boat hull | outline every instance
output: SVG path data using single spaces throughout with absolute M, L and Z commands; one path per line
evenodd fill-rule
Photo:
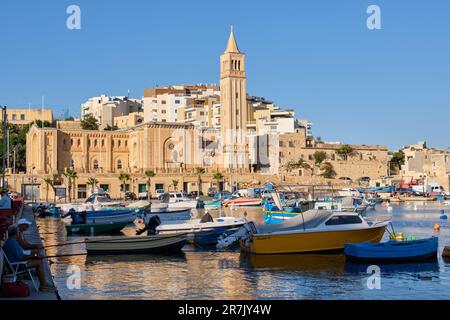
M 191 209 L 187 208 L 183 208 L 179 209 L 169 209 L 161 210 L 160 212 L 151 210 L 151 212 L 147 211 L 142 212 L 141 215 L 146 224 L 152 217 L 157 216 L 160 218 L 162 224 L 171 223 L 178 223 L 182 221 L 190 220 L 191 216 Z
M 69 235 L 74 234 L 86 234 L 90 235 L 101 234 L 108 234 L 119 233 L 129 222 L 119 222 L 117 223 L 106 223 L 84 224 L 66 225 L 66 230 Z
M 360 244 L 346 244 L 344 252 L 348 260 L 355 262 L 362 263 L 378 262 L 383 263 L 415 262 L 432 261 L 437 260 L 438 244 L 438 238 L 433 238 L 429 239 L 412 241 L 392 241 L 382 244 L 375 245 L 362 243 Z
M 139 237 L 118 237 L 107 239 L 91 239 L 93 240 L 87 239 L 86 244 L 87 255 L 108 255 L 113 254 L 117 255 L 134 254 L 170 254 L 179 253 L 187 242 L 186 235 L 169 236 L 155 235 L 157 236 Z
M 320 231 L 302 232 L 279 234 L 254 234 L 252 239 L 248 245 L 241 242 L 241 247 L 243 251 L 258 254 L 285 254 L 298 253 L 321 252 L 343 250 L 346 243 L 379 242 L 385 233 L 386 225 L 378 227 L 374 227 L 363 229 L 335 231 Z

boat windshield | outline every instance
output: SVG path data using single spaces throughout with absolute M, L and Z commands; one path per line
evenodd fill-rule
M 279 232 L 293 230 L 312 229 L 317 227 L 327 220 L 333 215 L 333 211 L 321 210 L 309 210 L 295 217 L 278 224 L 259 226 L 257 228 L 259 233 L 266 233 Z
M 97 197 L 97 201 L 100 203 L 103 203 L 110 202 L 110 199 L 107 197 L 103 196 L 99 197 L 101 196 Z

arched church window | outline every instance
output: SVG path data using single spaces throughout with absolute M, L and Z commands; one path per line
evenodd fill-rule
M 241 68 L 241 62 L 239 59 L 238 64 L 238 69 L 240 72 Z
M 95 139 L 94 142 L 94 147 L 97 147 L 98 143 L 97 139 Z
M 77 141 L 77 146 L 79 147 L 81 144 L 81 142 L 79 138 Z
M 121 140 L 119 140 L 118 142 L 118 146 L 120 149 L 121 145 Z
M 122 169 L 123 165 L 122 166 L 122 162 L 123 161 L 119 160 L 117 162 L 117 169 L 120 169 L 118 170 Z

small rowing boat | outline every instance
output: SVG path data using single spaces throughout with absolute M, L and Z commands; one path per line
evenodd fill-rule
M 438 237 L 431 237 L 433 238 L 419 240 L 407 241 L 390 241 L 383 243 L 372 243 L 346 244 L 345 247 L 344 252 L 347 258 L 352 261 L 363 262 L 382 262 L 386 263 L 407 262 L 413 262 L 435 260 L 437 259 L 438 243 Z
M 143 237 L 115 237 L 93 238 L 89 238 L 85 240 L 87 253 L 89 255 L 105 255 L 116 254 L 120 255 L 125 254 L 170 254 L 179 253 L 187 242 L 187 238 L 185 234 L 178 235 L 155 235 Z

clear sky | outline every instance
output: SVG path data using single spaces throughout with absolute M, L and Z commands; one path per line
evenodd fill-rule
M 248 93 L 274 101 L 278 106 L 295 109 L 299 118 L 309 119 L 314 125 L 314 134 L 325 140 L 359 144 L 381 144 L 393 149 L 422 140 L 436 147 L 449 147 L 450 93 L 450 0 L 386 0 L 243 1 L 239 0 L 216 1 L 72 0 L 48 0 L 44 1 L 2 0 L 0 4 L 0 103 L 12 107 L 26 107 L 30 101 L 36 107 L 44 94 L 46 105 L 54 108 L 56 117 L 69 107 L 71 115 L 78 115 L 80 104 L 90 97 L 102 94 L 126 95 L 129 88 L 133 97 L 142 97 L 144 87 L 174 84 L 219 82 L 219 55 L 224 51 L 229 34 L 230 25 L 234 25 L 237 42 L 247 59 Z M 371 3 L 381 6 L 382 30 L 368 30 L 366 9 Z M 75 3 L 81 7 L 81 30 L 66 29 L 67 7 Z

